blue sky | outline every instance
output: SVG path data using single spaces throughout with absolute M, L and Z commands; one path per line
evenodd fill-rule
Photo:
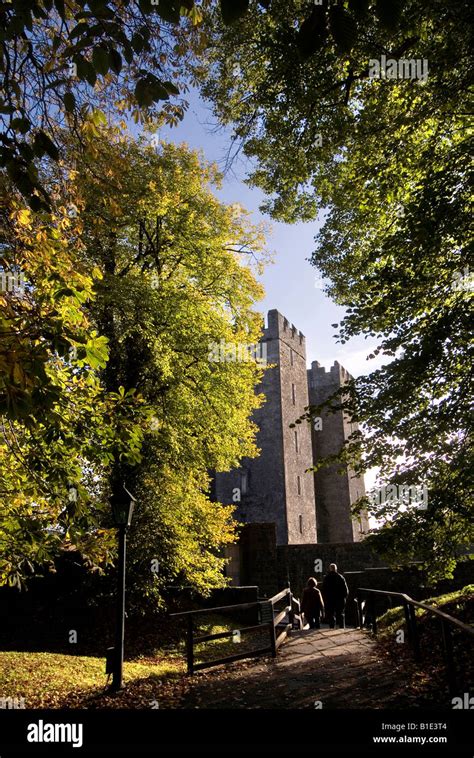
M 358 337 L 343 345 L 336 343 L 335 330 L 331 325 L 340 321 L 344 314 L 344 309 L 336 305 L 324 295 L 317 281 L 317 271 L 308 261 L 314 246 L 314 238 L 318 228 L 318 222 L 302 223 L 292 225 L 272 222 L 257 210 L 263 198 L 262 192 L 245 185 L 246 163 L 239 159 L 225 177 L 222 189 L 217 194 L 224 203 L 239 203 L 252 213 L 252 221 L 257 222 L 264 221 L 271 226 L 268 246 L 274 253 L 274 263 L 267 266 L 261 278 L 267 295 L 257 306 L 263 313 L 275 307 L 306 336 L 308 364 L 313 360 L 317 360 L 328 369 L 336 359 L 355 376 L 367 373 L 380 365 L 379 360 L 365 361 L 375 344 Z M 214 118 L 209 106 L 202 102 L 198 94 L 194 92 L 189 96 L 190 106 L 182 123 L 176 128 L 162 127 L 157 135 L 162 139 L 175 142 L 185 142 L 191 147 L 201 149 L 207 160 L 222 166 L 229 146 L 229 133 L 224 130 L 216 131 Z

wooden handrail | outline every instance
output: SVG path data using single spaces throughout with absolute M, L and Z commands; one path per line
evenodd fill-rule
M 286 588 L 271 598 L 269 598 L 268 602 L 276 603 L 284 597 L 291 591 L 290 588 Z
M 279 612 L 275 617 L 273 621 L 274 626 L 277 626 L 287 614 L 290 610 L 291 612 L 291 607 L 287 606 Z
M 192 615 L 196 615 L 204 613 L 216 612 L 221 611 L 235 609 L 248 609 L 248 608 L 260 606 L 262 601 L 253 601 L 255 602 L 230 605 L 210 608 L 199 609 L 169 614 L 170 617 L 187 616 Z
M 355 593 L 358 610 L 360 629 L 364 623 L 362 607 L 361 594 L 366 592 L 371 598 L 370 609 L 372 630 L 375 635 L 377 631 L 377 619 L 375 605 L 375 599 L 376 595 L 395 597 L 400 600 L 403 607 L 407 628 L 408 638 L 413 648 L 414 658 L 417 662 L 421 660 L 421 649 L 415 609 L 420 608 L 440 619 L 441 623 L 441 635 L 450 694 L 456 694 L 456 669 L 453 652 L 452 627 L 456 628 L 465 634 L 474 637 L 474 628 L 436 608 L 415 600 L 405 593 L 367 588 L 358 588 Z
M 277 650 L 287 636 L 292 624 L 288 623 L 278 636 L 276 636 L 276 627 L 288 612 L 291 623 L 293 600 L 290 587 L 288 587 L 269 599 L 265 599 L 248 603 L 244 603 L 172 613 L 169 617 L 187 617 L 187 669 L 189 674 L 193 674 L 197 670 L 221 664 L 270 653 L 274 658 L 277 654 Z M 201 614 L 206 614 L 232 610 L 245 610 L 263 606 L 267 606 L 271 618 L 259 624 L 238 629 L 242 633 L 268 628 L 270 646 L 256 650 L 233 655 L 197 664 L 194 661 L 194 644 L 229 637 L 233 635 L 233 630 L 212 634 L 208 634 L 198 637 L 194 637 L 193 621 L 194 617 Z M 274 609 L 274 604 L 289 595 L 289 602 L 284 609 Z
M 195 644 L 216 639 L 222 639 L 226 637 L 232 637 L 234 633 L 234 630 L 228 630 L 228 631 L 212 634 L 204 635 L 200 637 L 194 637 L 194 644 Z M 262 628 L 262 624 L 245 627 L 238 630 L 241 634 L 246 633 L 250 631 L 254 631 Z
M 433 607 L 421 602 L 415 600 L 406 594 L 398 592 L 372 589 L 366 588 L 360 588 L 355 592 L 366 592 L 374 594 L 378 594 L 392 596 L 402 598 L 403 600 L 411 605 L 421 608 L 432 613 L 453 625 L 456 626 L 466 633 L 474 637 L 474 627 L 471 626 Z

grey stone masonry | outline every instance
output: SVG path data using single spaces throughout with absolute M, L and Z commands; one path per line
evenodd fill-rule
M 268 326 L 263 333 L 262 341 L 266 346 L 266 363 L 273 366 L 265 371 L 262 384 L 257 390 L 265 395 L 266 403 L 254 413 L 254 420 L 258 427 L 257 444 L 261 451 L 259 458 L 242 460 L 241 469 L 216 474 L 215 495 L 217 500 L 224 503 L 235 503 L 237 507 L 235 517 L 242 522 L 276 523 L 277 544 L 303 544 L 316 542 L 316 524 L 314 502 L 314 479 L 312 474 L 304 472 L 312 465 L 312 448 L 309 424 L 300 424 L 296 430 L 288 428 L 303 412 L 308 403 L 305 337 L 275 309 L 268 312 Z
M 218 502 L 236 505 L 235 517 L 242 523 L 275 524 L 277 545 L 300 545 L 327 542 L 351 543 L 360 539 L 368 526 L 366 520 L 356 521 L 351 517 L 351 505 L 364 491 L 364 480 L 352 478 L 352 472 L 345 470 L 341 476 L 334 465 L 315 475 L 307 470 L 324 455 L 337 452 L 351 431 L 350 422 L 339 413 L 322 416 L 322 429 L 317 430 L 305 420 L 291 428 L 310 404 L 319 404 L 350 376 L 336 362 L 328 374 L 316 361 L 307 371 L 305 336 L 275 309 L 268 312 L 268 326 L 263 331 L 262 342 L 266 349 L 267 368 L 257 392 L 265 395 L 266 401 L 255 413 L 253 418 L 258 428 L 257 445 L 261 452 L 256 459 L 243 459 L 239 469 L 216 474 L 213 494 Z
M 341 543 L 356 542 L 362 539 L 369 528 L 367 517 L 363 513 L 359 519 L 351 516 L 351 506 L 361 496 L 365 494 L 365 487 L 363 478 L 355 476 L 353 471 L 346 467 L 341 470 L 341 466 L 335 464 L 323 468 L 315 474 L 316 505 L 318 541 L 322 543 Z M 351 434 L 358 429 L 358 425 L 354 423 L 341 411 L 333 413 L 327 411 L 322 414 L 322 429 L 318 429 L 316 424 L 312 425 L 314 460 L 316 462 L 329 455 L 336 454 Z M 312 405 L 317 405 L 326 400 L 353 377 L 336 361 L 328 372 L 315 360 L 308 371 L 309 398 Z

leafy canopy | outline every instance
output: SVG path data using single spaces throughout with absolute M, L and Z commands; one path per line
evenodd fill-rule
M 2 486 L 2 580 L 17 583 L 49 562 L 63 549 L 79 550 L 92 567 L 104 567 L 114 558 L 115 542 L 110 516 L 109 498 L 117 481 L 125 481 L 138 500 L 130 542 L 130 564 L 135 603 L 143 605 L 143 598 L 158 599 L 168 585 L 182 581 L 204 592 L 224 583 L 222 548 L 236 538 L 231 508 L 209 500 L 209 470 L 227 470 L 256 451 L 251 413 L 262 402 L 254 390 L 262 372 L 254 362 L 218 363 L 208 360 L 214 343 L 253 344 L 259 339 L 262 318 L 252 308 L 262 294 L 249 261 L 258 260 L 264 243 L 262 230 L 249 224 L 245 210 L 220 204 L 210 189 L 220 181 L 217 171 L 184 146 L 162 145 L 158 150 L 99 127 L 86 154 L 76 153 L 76 169 L 68 173 L 52 164 L 45 172 L 44 181 L 55 204 L 54 210 L 33 213 L 13 191 L 5 225 L 4 262 L 10 268 L 13 261 L 25 272 L 25 293 L 6 292 L 2 295 L 9 317 L 1 345 L 6 368 L 0 456 L 8 473 Z M 160 573 L 151 571 L 151 560 L 159 561 Z M 40 364 L 29 365 L 38 351 Z M 41 327 L 32 332 L 36 318 Z M 70 139 L 68 150 L 77 149 Z
M 400 558 L 418 555 L 429 562 L 433 575 L 450 574 L 456 552 L 472 542 L 472 498 L 469 478 L 472 467 L 472 428 L 468 409 L 472 401 L 472 348 L 468 318 L 472 294 L 468 249 L 470 244 L 468 89 L 470 78 L 470 43 L 469 4 L 463 0 L 424 4 L 408 0 L 397 2 L 283 2 L 273 0 L 265 10 L 252 3 L 236 25 L 225 27 L 215 12 L 205 19 L 213 42 L 208 51 L 206 76 L 202 80 L 203 94 L 213 102 L 219 121 L 234 128 L 231 156 L 241 149 L 254 160 L 249 182 L 263 189 L 268 197 L 263 207 L 274 217 L 285 221 L 311 220 L 324 208 L 325 214 L 312 260 L 329 283 L 327 293 L 348 310 L 338 333 L 342 343 L 361 333 L 378 345 L 374 352 L 392 359 L 385 367 L 357 380 L 350 398 L 347 394 L 343 404 L 365 427 L 364 439 L 356 434 L 342 455 L 356 466 L 362 452 L 364 467 L 379 466 L 382 482 L 425 484 L 429 491 L 429 510 L 404 512 L 399 503 L 387 503 L 373 513 L 385 523 L 378 542 Z M 428 79 L 372 78 L 370 62 L 382 57 L 417 61 L 428 67 Z

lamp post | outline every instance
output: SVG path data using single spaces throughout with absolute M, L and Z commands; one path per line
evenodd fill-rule
M 113 678 L 111 690 L 119 690 L 123 688 L 124 631 L 125 621 L 125 581 L 126 559 L 126 532 L 131 523 L 135 503 L 135 499 L 123 484 L 111 498 L 111 503 L 114 521 L 118 529 L 119 546 L 118 565 L 117 610 L 115 645 L 113 656 Z

